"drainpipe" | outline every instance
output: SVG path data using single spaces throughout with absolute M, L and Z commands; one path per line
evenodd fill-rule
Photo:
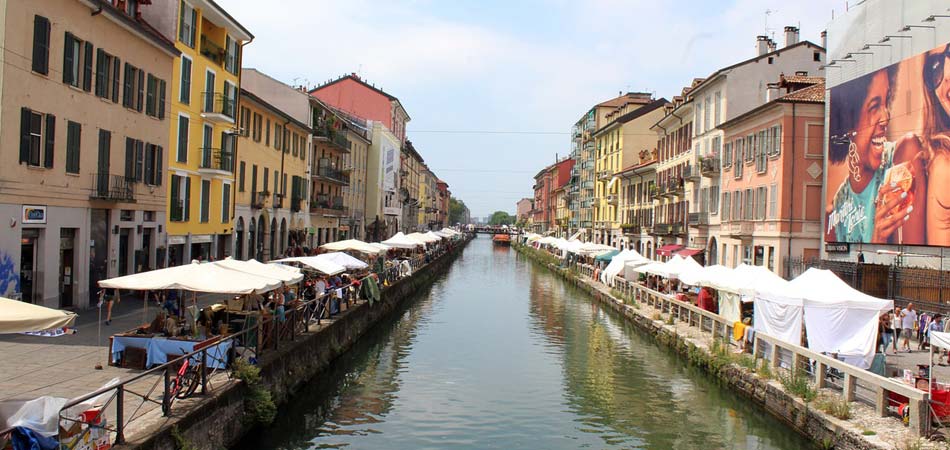
M 789 210 L 789 228 L 787 242 L 786 259 L 790 260 L 792 240 L 792 231 L 791 226 L 794 221 L 793 215 L 794 195 L 795 191 L 794 187 L 795 165 L 796 137 L 796 119 L 797 115 L 796 108 L 797 104 L 793 102 L 792 105 L 792 139 L 791 148 L 792 152 L 791 159 L 792 188 L 790 191 Z M 785 268 L 786 278 L 790 278 L 790 268 L 788 263 Z

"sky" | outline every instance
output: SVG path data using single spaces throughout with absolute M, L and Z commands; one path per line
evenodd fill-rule
M 288 84 L 314 86 L 352 72 L 399 98 L 411 117 L 407 135 L 435 174 L 448 183 L 453 195 L 468 204 L 473 217 L 485 217 L 498 210 L 514 213 L 517 199 L 533 196 L 533 176 L 545 166 L 570 153 L 570 127 L 595 104 L 627 91 L 649 92 L 670 99 L 695 77 L 705 77 L 720 68 L 754 56 L 757 34 L 771 35 L 781 48 L 786 24 L 801 27 L 801 39 L 818 43 L 835 7 L 843 12 L 845 0 L 736 0 L 732 1 L 600 0 L 595 1 L 533 0 L 344 0 L 218 0 L 219 4 L 256 36 L 245 49 L 244 66 L 256 68 Z

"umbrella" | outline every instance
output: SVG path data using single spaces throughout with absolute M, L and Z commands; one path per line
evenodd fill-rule
M 334 275 L 346 271 L 345 267 L 332 261 L 325 259 L 321 259 L 317 256 L 309 256 L 305 257 L 298 257 L 286 258 L 270 262 L 275 263 L 297 262 L 326 275 Z
M 344 267 L 348 270 L 359 270 L 367 268 L 368 264 L 345 253 L 339 252 L 332 252 L 319 255 L 315 258 L 326 260 L 340 265 Z
M 23 302 L 0 297 L 0 334 L 8 334 L 41 331 L 50 329 L 66 327 L 72 324 L 77 317 L 76 313 L 48 308 Z
M 342 241 L 334 242 L 322 245 L 321 248 L 330 251 L 336 251 L 336 252 L 348 250 L 371 254 L 377 254 L 381 250 L 365 242 L 355 239 L 350 239 Z

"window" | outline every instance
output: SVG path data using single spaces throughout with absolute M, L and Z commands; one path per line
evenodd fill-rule
M 818 62 L 822 61 L 821 60 L 821 53 L 819 52 L 814 52 L 813 55 L 813 61 Z
M 136 17 L 138 13 L 138 0 L 126 0 L 125 10 L 126 14 L 132 17 Z
M 225 182 L 222 186 L 222 205 L 221 222 L 226 224 L 230 222 L 230 209 L 231 203 L 230 199 L 231 193 L 231 184 Z
M 769 154 L 769 156 L 776 156 L 780 154 L 781 150 L 781 125 L 777 125 L 772 127 L 772 137 L 773 141 L 772 148 L 772 153 Z
M 283 141 L 283 149 L 284 153 L 289 153 L 291 145 L 291 138 L 290 129 L 286 127 L 282 126 L 284 136 Z
M 239 42 L 233 39 L 228 35 L 226 38 L 225 69 L 232 74 L 238 75 L 239 66 L 238 62 L 240 49 Z
M 725 144 L 723 153 L 722 158 L 722 167 L 727 168 L 731 166 L 732 162 L 732 151 L 733 143 L 729 142 Z
M 137 89 L 135 105 L 135 109 L 139 112 L 143 112 L 144 108 L 145 90 L 145 74 L 143 70 L 139 69 L 137 72 L 137 82 L 136 87 Z
M 240 116 L 240 135 L 246 137 L 250 136 L 250 112 L 248 108 L 242 106 Z
M 756 211 L 755 220 L 764 220 L 766 217 L 767 195 L 767 189 L 764 185 L 760 187 L 756 188 L 755 201 L 756 199 Z
M 179 99 L 181 103 L 186 105 L 190 104 L 192 81 L 192 60 L 186 56 L 182 54 L 181 61 L 180 86 L 179 85 L 180 92 Z
M 261 136 L 262 117 L 259 113 L 253 112 L 253 131 L 252 135 L 255 142 L 261 142 L 262 134 Z
M 50 20 L 42 16 L 36 15 L 34 19 L 33 44 L 32 53 L 32 70 L 37 73 L 47 75 L 49 70 L 50 25 Z
M 206 73 L 205 84 L 203 97 L 204 97 L 203 111 L 208 112 L 215 112 L 215 73 L 209 70 Z
M 78 88 L 82 87 L 83 77 L 83 54 L 83 42 L 68 32 L 65 35 L 64 52 L 63 75 L 63 82 Z
M 710 96 L 705 98 L 705 112 L 703 124 L 704 128 L 704 131 L 708 131 L 711 128 L 710 124 L 713 113 Z
M 161 186 L 162 182 L 163 151 L 163 147 L 153 144 L 145 144 L 145 166 L 144 183 L 148 185 Z
M 125 62 L 124 70 L 123 91 L 123 106 L 127 108 L 136 109 L 138 105 L 136 95 L 139 90 L 138 81 L 138 75 L 141 70 Z
M 120 76 L 119 72 L 120 62 L 119 58 L 111 55 L 100 48 L 101 49 L 97 49 L 96 64 L 96 86 L 95 94 L 101 98 L 112 99 L 113 102 L 118 103 L 119 92 L 119 80 Z
M 774 58 L 771 56 L 767 58 L 768 65 L 769 64 L 773 64 L 774 62 Z
M 170 220 L 178 222 L 183 221 L 188 221 L 190 218 L 190 178 L 186 176 L 174 175 L 171 176 L 171 190 Z
M 239 173 L 238 184 L 239 182 L 238 191 L 241 192 L 245 192 L 245 181 L 246 163 L 242 160 L 239 165 Z
M 722 203 L 721 220 L 726 221 L 730 220 L 731 206 L 731 192 L 722 192 Z
M 742 190 L 738 190 L 733 193 L 732 205 L 731 220 L 742 220 Z
M 211 180 L 201 180 L 200 195 L 199 221 L 206 224 L 209 220 L 210 200 Z
M 295 131 L 292 134 L 292 154 L 295 158 L 296 157 L 298 156 L 299 148 L 299 142 L 298 135 Z
M 299 138 L 299 145 L 300 153 L 299 155 L 301 160 L 305 160 L 306 156 L 306 147 L 307 149 L 305 135 L 301 135 Z
M 232 119 L 236 117 L 237 93 L 237 88 L 231 83 L 225 80 L 224 86 L 221 112 Z
M 777 216 L 777 184 L 772 183 L 769 189 L 768 219 L 775 219 Z
M 283 135 L 282 128 L 279 123 L 274 123 L 274 148 L 280 151 L 281 147 L 281 142 Z
M 147 115 L 161 119 L 164 117 L 165 105 L 166 82 L 148 73 L 147 91 L 145 111 Z
M 127 137 L 126 140 L 125 178 L 132 179 L 136 182 L 141 182 L 143 177 L 144 151 L 144 145 L 142 141 Z
M 179 115 L 178 132 L 178 141 L 176 154 L 177 156 L 176 161 L 182 163 L 186 163 L 187 161 L 189 134 L 189 117 Z
M 744 196 L 743 219 L 746 220 L 752 220 L 755 214 L 754 190 L 750 188 L 745 190 Z
M 743 169 L 744 165 L 739 158 L 740 154 L 738 151 L 736 154 L 736 160 L 733 166 L 734 170 L 734 178 L 739 179 L 743 178 Z
M 714 97 L 715 111 L 714 122 L 714 126 L 718 126 L 721 122 L 722 97 L 721 92 L 716 92 Z
M 755 165 L 757 173 L 764 173 L 767 168 L 767 152 L 766 147 L 768 144 L 768 139 L 766 139 L 766 132 L 763 130 L 757 133 L 757 138 L 756 140 L 758 144 L 755 150 Z
M 66 161 L 66 173 L 79 174 L 80 164 L 81 124 L 76 122 L 68 121 L 67 124 Z
M 716 158 L 720 157 L 721 151 L 721 137 L 718 136 L 712 139 L 712 145 L 709 150 L 712 155 Z
M 197 15 L 196 11 L 182 0 L 180 3 L 179 13 L 180 11 L 179 24 L 179 40 L 189 47 L 193 48 L 195 47 L 195 43 L 197 20 Z
M 710 187 L 709 201 L 710 203 L 709 211 L 714 215 L 718 214 L 719 204 L 719 185 L 714 185 Z
M 262 190 L 265 194 L 270 193 L 266 190 L 268 189 L 269 169 L 265 167 L 264 169 L 263 167 L 263 179 Z
M 55 125 L 55 117 L 51 114 L 44 114 L 25 108 L 21 108 L 21 135 L 19 163 L 37 167 L 52 168 L 54 155 Z

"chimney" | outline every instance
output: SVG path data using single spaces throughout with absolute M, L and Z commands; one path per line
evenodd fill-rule
M 761 56 L 768 53 L 768 37 L 763 35 L 759 35 L 761 36 L 757 36 L 757 56 Z
M 821 47 L 827 49 L 827 31 L 823 30 L 820 35 L 821 39 Z
M 772 52 L 776 50 L 777 49 L 777 45 L 775 41 L 771 39 L 769 39 L 768 42 L 768 46 L 769 52 Z
M 784 26 L 785 40 L 785 47 L 793 45 L 799 42 L 799 28 L 792 26 Z

